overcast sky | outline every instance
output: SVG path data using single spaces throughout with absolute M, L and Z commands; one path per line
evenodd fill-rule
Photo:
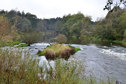
M 97 20 L 97 18 L 105 17 L 105 16 L 107 12 L 107 10 L 105 11 L 103 11 L 103 9 L 107 1 L 108 0 L 1 0 L 0 3 L 0 9 L 8 10 L 15 9 L 20 11 L 29 12 L 33 14 L 37 15 L 38 18 L 47 18 L 62 17 L 64 15 L 70 14 L 74 14 L 80 12 L 84 14 L 86 16 L 91 16 L 92 18 L 92 20 Z

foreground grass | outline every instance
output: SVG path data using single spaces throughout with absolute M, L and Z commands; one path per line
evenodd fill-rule
M 73 61 L 74 62 L 64 62 L 61 60 L 56 60 L 56 63 L 54 69 L 53 68 L 47 69 L 44 72 L 43 68 L 38 66 L 38 60 L 31 58 L 28 52 L 25 52 L 25 54 L 21 54 L 24 53 L 20 50 L 15 51 L 12 49 L 6 49 L 4 50 L 0 49 L 0 83 L 3 84 L 115 84 L 108 81 L 107 82 L 101 81 L 97 82 L 95 78 L 87 78 L 83 76 L 84 77 L 79 76 L 83 73 L 81 72 L 85 69 L 83 69 L 77 64 L 80 64 Z M 39 76 L 37 75 L 40 74 Z M 46 78 L 45 76 L 46 73 Z M 23 55 L 25 56 L 22 56 Z

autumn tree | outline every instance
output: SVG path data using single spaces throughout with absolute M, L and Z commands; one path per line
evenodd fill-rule
M 65 36 L 66 35 L 60 34 L 56 37 L 56 41 L 59 43 L 66 43 L 67 41 L 67 37 Z

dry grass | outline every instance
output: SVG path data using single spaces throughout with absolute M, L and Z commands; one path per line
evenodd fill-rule
M 77 63 L 73 61 L 74 62 L 64 62 L 61 60 L 56 60 L 56 63 L 54 69 L 52 68 L 48 70 L 48 69 L 45 71 L 43 71 L 42 67 L 39 67 L 38 64 L 38 60 L 31 58 L 28 52 L 25 52 L 23 58 L 22 56 L 23 54 L 22 50 L 16 50 L 16 51 L 12 49 L 6 49 L 4 50 L 0 49 L 0 84 L 114 84 L 109 81 L 105 82 L 104 81 L 96 82 L 96 79 L 88 78 L 88 79 L 84 77 L 80 78 L 80 74 L 83 74 L 81 73 L 83 69 L 83 68 L 79 67 L 81 66 L 78 61 Z M 46 74 L 46 77 L 44 77 L 44 74 Z M 38 73 L 40 74 L 38 77 Z
M 45 55 L 47 59 L 50 59 L 63 58 L 67 59 L 71 56 L 69 55 L 73 55 L 76 51 L 76 48 L 68 46 L 69 45 L 55 44 L 51 44 L 53 45 L 49 46 L 42 51 L 39 51 L 37 54 L 40 56 L 44 55 L 44 57 Z
M 52 52 L 58 53 L 62 51 L 67 49 L 68 50 L 72 49 L 69 47 L 70 46 L 59 44 L 52 44 L 52 45 L 43 50 L 43 52 L 50 51 L 54 51 Z

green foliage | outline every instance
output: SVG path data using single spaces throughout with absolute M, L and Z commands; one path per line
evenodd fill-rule
M 76 53 L 77 52 L 81 50 L 80 48 L 75 48 Z
M 28 44 L 29 45 L 32 43 L 45 41 L 46 42 L 53 42 L 55 41 L 54 37 L 55 38 L 59 36 L 56 36 L 62 34 L 62 37 L 57 40 L 61 43 L 70 43 L 82 43 L 80 44 L 103 42 L 121 43 L 124 39 L 124 34 L 126 27 L 126 11 L 122 9 L 118 6 L 116 6 L 110 11 L 109 11 L 105 18 L 97 21 L 95 22 L 91 21 L 91 18 L 87 16 L 85 16 L 81 13 L 73 14 L 74 15 L 68 14 L 70 15 L 63 16 L 63 18 L 59 18 L 43 19 L 39 19 L 34 15 L 30 13 L 26 13 L 14 10 L 8 11 L 1 10 L 0 13 L 0 19 L 1 23 L 0 28 L 0 40 L 7 41 L 11 40 L 15 41 L 20 40 L 20 41 Z M 121 2 L 126 1 L 124 0 Z M 120 42 L 116 42 L 119 41 L 121 41 Z
M 122 44 L 122 41 L 115 40 L 113 41 L 111 42 L 117 44 Z
M 125 20 L 126 16 L 126 10 L 120 17 L 120 24 L 123 29 L 126 29 L 126 18 Z
M 15 45 L 17 45 L 21 42 L 17 41 L 10 41 L 8 42 L 4 41 L 0 41 L 0 47 L 8 46 L 13 47 Z
M 73 35 L 72 38 L 73 39 L 77 39 L 77 36 Z
M 35 43 L 41 41 L 42 41 L 42 36 L 43 36 L 42 32 L 26 32 L 28 33 L 23 33 L 21 39 L 23 43 L 27 43 L 29 45 L 33 43 Z
M 27 47 L 29 45 L 25 43 L 23 44 L 19 44 L 18 47 Z
M 75 52 L 77 52 L 81 50 L 80 48 L 77 48 L 69 45 L 70 48 L 75 48 Z
M 37 53 L 38 56 L 45 56 L 45 52 L 39 51 Z

